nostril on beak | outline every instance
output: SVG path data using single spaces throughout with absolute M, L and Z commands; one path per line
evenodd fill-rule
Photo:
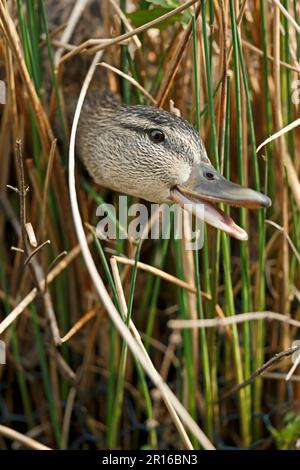
M 263 195 L 262 202 L 262 206 L 265 208 L 269 208 L 272 204 L 272 203 L 271 199 L 267 196 Z

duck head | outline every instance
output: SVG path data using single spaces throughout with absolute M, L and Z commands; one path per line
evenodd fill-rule
M 184 205 L 207 223 L 240 240 L 247 240 L 247 233 L 234 222 L 231 217 L 215 206 L 218 202 L 231 206 L 249 208 L 268 208 L 271 204 L 271 200 L 263 194 L 230 181 L 223 177 L 211 164 L 200 136 L 189 122 L 163 110 L 147 106 L 126 106 L 119 104 L 112 96 L 92 94 L 87 99 L 80 118 L 78 132 L 78 150 L 90 173 L 98 183 L 106 187 L 153 202 L 161 203 L 171 201 Z M 204 205 L 204 214 L 199 208 Z

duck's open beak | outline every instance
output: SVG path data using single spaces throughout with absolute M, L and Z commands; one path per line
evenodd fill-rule
M 218 173 L 213 166 L 208 163 L 200 162 L 193 167 L 190 177 L 187 182 L 183 185 L 175 187 L 172 191 L 172 199 L 181 205 L 185 205 L 187 210 L 191 211 L 197 216 L 202 219 L 207 223 L 219 229 L 240 240 L 247 240 L 248 236 L 244 229 L 235 224 L 231 217 L 216 207 L 214 203 L 223 203 L 231 206 L 247 208 L 268 208 L 271 204 L 271 200 L 263 194 L 253 190 L 231 182 Z M 204 213 L 201 207 L 204 206 Z

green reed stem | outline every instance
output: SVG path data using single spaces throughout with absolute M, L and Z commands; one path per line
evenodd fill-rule
M 57 405 L 54 400 L 52 385 L 49 373 L 47 358 L 43 342 L 37 315 L 36 307 L 33 303 L 31 306 L 31 312 L 32 326 L 33 328 L 35 341 L 37 348 L 43 383 L 46 398 L 49 408 L 50 419 L 52 424 L 55 441 L 59 449 L 63 448 L 62 447 L 62 438 L 61 429 L 57 412 Z
M 211 383 L 210 368 L 206 333 L 205 329 L 200 329 L 200 336 L 201 340 L 200 344 L 201 352 L 201 357 L 204 379 L 204 394 L 206 403 L 205 412 L 206 425 L 205 428 L 208 435 L 212 440 L 213 436 L 213 412 L 211 392 Z M 193 49 L 194 71 L 195 93 L 196 121 L 196 128 L 199 133 L 200 131 L 200 118 L 199 95 L 198 62 L 197 64 L 197 45 L 196 22 L 195 14 L 192 18 L 192 31 Z M 201 291 L 201 286 L 199 266 L 199 255 L 197 250 L 194 250 L 195 277 L 195 281 L 197 289 L 197 309 L 199 318 L 204 318 Z
M 247 73 L 241 44 L 238 36 L 237 43 L 245 93 L 248 119 L 251 148 L 251 156 L 253 165 L 254 183 L 256 191 L 260 191 L 261 187 L 258 160 L 256 150 L 256 141 L 254 124 Z M 265 247 L 266 239 L 265 226 L 266 210 L 262 209 L 257 211 L 258 243 L 258 268 L 256 285 L 258 290 L 256 294 L 257 299 L 256 306 L 257 310 L 265 310 Z M 258 362 L 263 360 L 265 337 L 265 324 L 263 320 L 256 323 L 256 337 L 254 353 L 255 361 L 255 365 L 254 370 L 262 364 Z M 254 395 L 253 399 L 254 415 L 258 415 L 260 410 L 261 391 L 262 383 L 261 379 L 256 379 L 254 386 Z M 254 433 L 257 439 L 258 433 L 258 425 L 257 420 L 254 423 Z

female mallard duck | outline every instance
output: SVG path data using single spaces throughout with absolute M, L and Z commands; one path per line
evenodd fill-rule
M 136 105 L 126 106 L 118 102 L 114 96 L 92 92 L 87 96 L 80 118 L 77 136 L 77 149 L 89 172 L 96 182 L 108 188 L 153 202 L 160 203 L 171 201 L 181 204 L 188 204 L 192 211 L 207 223 L 240 240 L 247 240 L 247 233 L 234 222 L 231 217 L 219 209 L 213 204 L 222 202 L 231 206 L 250 208 L 267 208 L 272 204 L 268 197 L 258 192 L 231 182 L 222 176 L 211 164 L 202 141 L 195 129 L 187 121 L 163 110 L 148 106 Z M 204 205 L 204 212 L 199 210 L 200 205 Z
M 214 203 L 222 202 L 232 206 L 252 208 L 269 207 L 272 202 L 265 195 L 226 180 L 211 164 L 207 156 L 203 143 L 195 129 L 186 121 L 165 111 L 147 106 L 127 106 L 120 104 L 114 96 L 106 93 L 92 92 L 87 96 L 82 111 L 77 134 L 77 149 L 90 174 L 99 184 L 117 191 L 142 198 L 149 201 L 159 203 L 174 201 L 180 204 L 188 204 L 196 215 L 203 218 L 203 211 L 198 209 L 204 205 L 204 221 L 213 226 L 241 240 L 247 240 L 247 233 L 235 224 L 231 218 L 215 207 Z M 85 9 L 84 19 L 76 29 L 76 43 L 80 43 L 86 38 L 86 34 L 96 37 L 102 16 L 99 7 L 106 8 L 104 4 L 90 1 L 91 10 Z M 56 27 L 69 17 L 74 1 L 55 2 L 46 0 L 49 23 Z M 74 61 L 66 76 L 70 75 L 69 83 L 73 84 L 79 81 L 83 72 L 85 76 L 85 67 L 82 56 L 78 58 L 78 67 L 74 67 Z M 72 111 L 74 100 L 67 93 L 66 97 Z M 101 72 L 101 85 L 105 81 Z

